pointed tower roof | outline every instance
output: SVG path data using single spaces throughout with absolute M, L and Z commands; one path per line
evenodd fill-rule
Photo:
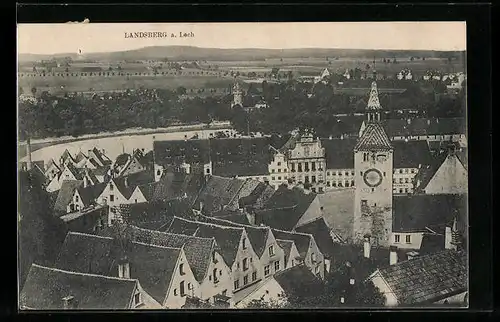
M 392 145 L 384 129 L 380 123 L 368 123 L 362 135 L 359 139 L 353 150 L 370 151 L 374 150 L 377 151 L 388 151 L 392 149 Z
M 371 87 L 370 94 L 367 106 L 367 110 L 380 110 L 382 109 L 379 101 L 378 94 L 377 86 L 375 81 L 373 81 Z

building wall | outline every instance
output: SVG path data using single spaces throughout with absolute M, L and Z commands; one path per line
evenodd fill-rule
M 295 266 L 299 264 L 296 258 L 298 258 L 300 255 L 295 245 L 295 243 L 294 242 L 291 248 L 289 256 L 287 261 L 286 268 L 289 268 Z
M 65 167 L 61 174 L 60 178 L 59 178 L 61 182 L 65 180 L 76 180 L 76 179 L 73 173 L 66 167 Z
M 60 171 L 53 162 L 46 170 L 45 172 L 45 176 L 50 180 L 52 180 Z
M 183 250 L 181 250 L 180 255 L 177 261 L 175 268 L 167 294 L 163 304 L 164 308 L 175 309 L 180 309 L 185 303 L 187 295 L 199 297 L 200 288 L 189 265 Z M 184 288 L 185 292 L 184 296 L 181 295 L 180 290 L 180 286 L 183 281 L 184 283 Z M 180 275 L 180 265 L 183 264 L 184 275 Z
M 233 293 L 241 288 L 245 286 L 244 283 L 244 277 L 248 275 L 248 284 L 252 283 L 252 273 L 256 271 L 258 276 L 261 266 L 260 261 L 254 250 L 246 233 L 245 230 L 239 242 L 238 249 L 235 259 L 234 263 L 232 263 L 231 268 L 233 284 L 232 289 Z M 243 261 L 246 257 L 248 264 L 248 269 L 243 271 Z M 239 283 L 239 287 L 235 289 L 234 284 L 237 280 Z M 243 242 L 245 239 L 246 248 L 243 247 Z
M 319 249 L 313 237 L 311 237 L 309 247 L 304 260 L 304 264 L 316 275 L 319 275 L 321 279 L 324 279 L 325 273 L 324 256 Z M 312 258 L 315 257 L 315 260 Z
M 59 180 L 58 180 L 57 176 L 54 176 L 52 180 L 49 183 L 46 188 L 46 191 L 49 192 L 53 192 L 59 190 L 60 190 L 62 182 Z
M 269 228 L 269 232 L 264 251 L 259 260 L 260 262 L 260 266 L 258 270 L 257 276 L 257 280 L 262 278 L 268 277 L 265 274 L 265 267 L 269 265 L 269 275 L 272 275 L 279 271 L 285 269 L 284 252 L 279 246 L 271 230 Z M 274 255 L 270 255 L 269 248 L 271 245 L 274 249 Z M 275 262 L 279 262 L 279 269 L 275 271 Z
M 465 299 L 467 293 L 469 293 L 465 291 L 465 292 L 460 293 L 446 298 L 439 301 L 434 302 L 434 304 L 444 304 L 445 301 L 450 304 L 458 304 L 462 303 L 463 304 L 468 304 L 466 303 L 465 303 Z
M 207 274 L 204 279 L 201 283 L 200 288 L 200 297 L 203 301 L 212 298 L 214 295 L 223 294 L 226 290 L 225 295 L 230 297 L 232 295 L 233 283 L 231 271 L 229 267 L 226 264 L 222 256 L 218 252 L 214 252 L 214 257 L 215 261 L 211 259 Z M 216 272 L 217 282 L 215 282 L 214 275 L 214 269 Z
M 423 232 L 411 233 L 392 232 L 391 241 L 390 245 L 396 246 L 400 249 L 411 249 L 416 250 L 421 248 L 422 239 L 424 234 Z M 408 243 L 407 241 L 408 235 L 410 239 Z
M 132 157 L 128 164 L 125 167 L 125 168 L 121 174 L 123 176 L 139 172 L 145 170 L 145 169 L 138 161 L 135 157 Z
M 160 303 L 159 303 L 144 290 L 140 284 L 140 282 L 138 282 L 138 286 L 137 287 L 136 292 L 138 292 L 142 295 L 140 295 L 142 305 L 138 307 L 131 307 L 131 309 L 161 309 L 162 307 Z M 134 299 L 132 299 L 133 303 Z
M 419 168 L 398 168 L 394 169 L 393 178 L 393 194 L 402 194 L 413 193 L 414 189 L 413 180 L 418 172 Z
M 305 135 L 296 144 L 295 148 L 289 151 L 288 160 L 289 177 L 293 179 L 295 182 L 310 183 L 312 187 L 313 192 L 323 192 L 325 188 L 326 165 L 325 150 L 321 145 L 320 140 L 314 140 L 312 136 Z
M 271 162 L 268 167 L 269 174 L 268 179 L 269 177 L 269 183 L 277 189 L 282 183 L 287 183 L 288 179 L 289 172 L 286 160 L 285 155 L 281 153 L 277 153 Z
M 397 299 L 390 288 L 378 272 L 375 275 L 370 278 L 373 283 L 385 297 L 385 306 L 393 307 L 398 305 L 398 303 Z
M 277 302 L 283 301 L 284 299 L 283 295 L 285 294 L 282 288 L 276 281 L 274 278 L 271 278 L 266 281 L 257 289 L 239 302 L 235 304 L 235 308 L 241 309 L 245 308 L 254 300 L 258 300 L 262 299 L 266 302 L 276 301 Z
M 467 171 L 458 158 L 454 155 L 447 158 L 437 171 L 424 190 L 428 194 L 448 194 L 467 193 L 468 189 L 468 180 Z
M 141 203 L 149 201 L 144 197 L 144 196 L 139 187 L 136 187 L 134 191 L 131 195 L 129 199 L 127 201 L 128 204 Z
M 364 234 L 370 234 L 375 245 L 389 246 L 392 227 L 393 171 L 393 155 L 392 151 L 382 152 L 375 153 L 375 161 L 371 152 L 363 151 L 359 151 L 355 153 L 355 183 L 356 187 L 355 191 L 354 210 L 353 235 L 355 243 L 362 243 L 364 239 Z M 365 183 L 364 176 L 367 171 L 373 169 L 379 170 L 381 177 L 381 182 L 379 186 L 372 187 Z M 382 155 L 383 159 L 379 159 Z M 367 153 L 366 158 L 364 153 Z
M 116 219 L 116 215 L 118 211 L 118 207 L 122 204 L 127 204 L 128 201 L 121 193 L 117 188 L 115 182 L 112 180 L 110 180 L 99 197 L 98 196 L 97 202 L 100 204 L 109 206 L 110 213 L 109 214 L 109 220 L 108 224 L 111 225 L 112 221 Z M 111 196 L 115 199 L 111 202 Z
M 349 169 L 327 169 L 326 174 L 326 190 L 332 190 L 337 188 L 348 187 L 355 187 L 355 173 L 353 168 Z
M 68 213 L 80 210 L 85 208 L 85 206 L 78 191 L 79 190 L 75 190 L 73 197 L 71 201 L 67 206 L 67 210 L 66 212 Z

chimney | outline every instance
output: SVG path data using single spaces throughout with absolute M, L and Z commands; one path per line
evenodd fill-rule
M 365 234 L 364 237 L 364 257 L 366 258 L 370 258 L 371 245 L 370 242 L 370 236 L 369 234 Z
M 410 125 L 411 124 L 411 120 L 409 117 L 407 120 L 407 124 Z
M 121 278 L 129 279 L 130 277 L 130 267 L 128 259 L 125 257 L 123 257 L 120 261 L 118 267 L 118 277 Z
M 31 150 L 30 138 L 28 137 L 26 142 L 26 146 L 27 162 L 27 171 L 31 170 L 32 167 Z
M 415 251 L 410 251 L 412 252 L 408 252 L 407 255 L 408 260 L 410 260 L 418 256 L 419 254 L 419 253 Z
M 397 251 L 397 247 L 395 246 L 391 246 L 389 247 L 390 255 L 390 259 L 389 257 L 390 265 L 393 265 L 397 263 L 398 259 Z
M 63 298 L 62 297 L 63 304 L 63 308 L 66 309 L 71 309 L 75 308 L 75 304 L 74 297 L 70 295 Z
M 453 225 L 451 231 L 451 244 L 452 248 L 456 250 L 458 249 L 461 242 L 460 234 L 457 227 L 457 219 L 455 216 L 453 223 Z
M 203 211 L 204 204 L 201 200 L 199 203 L 200 211 L 201 214 Z

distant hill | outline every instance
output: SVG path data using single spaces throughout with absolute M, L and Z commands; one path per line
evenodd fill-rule
M 410 57 L 445 58 L 450 56 L 459 58 L 464 53 L 457 51 L 433 51 L 411 50 L 379 50 L 345 49 L 311 48 L 283 49 L 266 49 L 246 48 L 234 49 L 204 48 L 188 46 L 153 46 L 133 50 L 103 53 L 89 53 L 85 55 L 85 59 L 101 61 L 136 60 L 155 60 L 167 58 L 170 60 L 221 60 L 225 61 L 236 60 L 259 60 L 277 58 L 322 58 L 327 57 L 331 58 L 338 57 L 367 58 L 406 58 Z M 46 60 L 57 58 L 71 57 L 74 61 L 78 59 L 77 53 L 62 53 L 53 55 L 31 54 L 19 54 L 18 61 L 23 62 Z

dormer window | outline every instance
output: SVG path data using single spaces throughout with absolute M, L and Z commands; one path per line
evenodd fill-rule
M 179 271 L 180 275 L 185 275 L 184 269 L 184 265 L 182 262 L 179 266 Z
M 139 292 L 135 294 L 134 297 L 134 304 L 136 307 L 140 305 L 141 304 L 142 304 L 141 298 L 141 294 Z
M 246 239 L 244 238 L 242 242 L 242 246 L 244 250 L 245 249 L 247 248 L 246 242 Z
M 272 245 L 270 246 L 269 247 L 269 256 L 274 256 L 274 246 Z
M 114 190 L 114 186 L 113 183 L 110 182 L 109 187 L 111 192 L 112 191 Z

